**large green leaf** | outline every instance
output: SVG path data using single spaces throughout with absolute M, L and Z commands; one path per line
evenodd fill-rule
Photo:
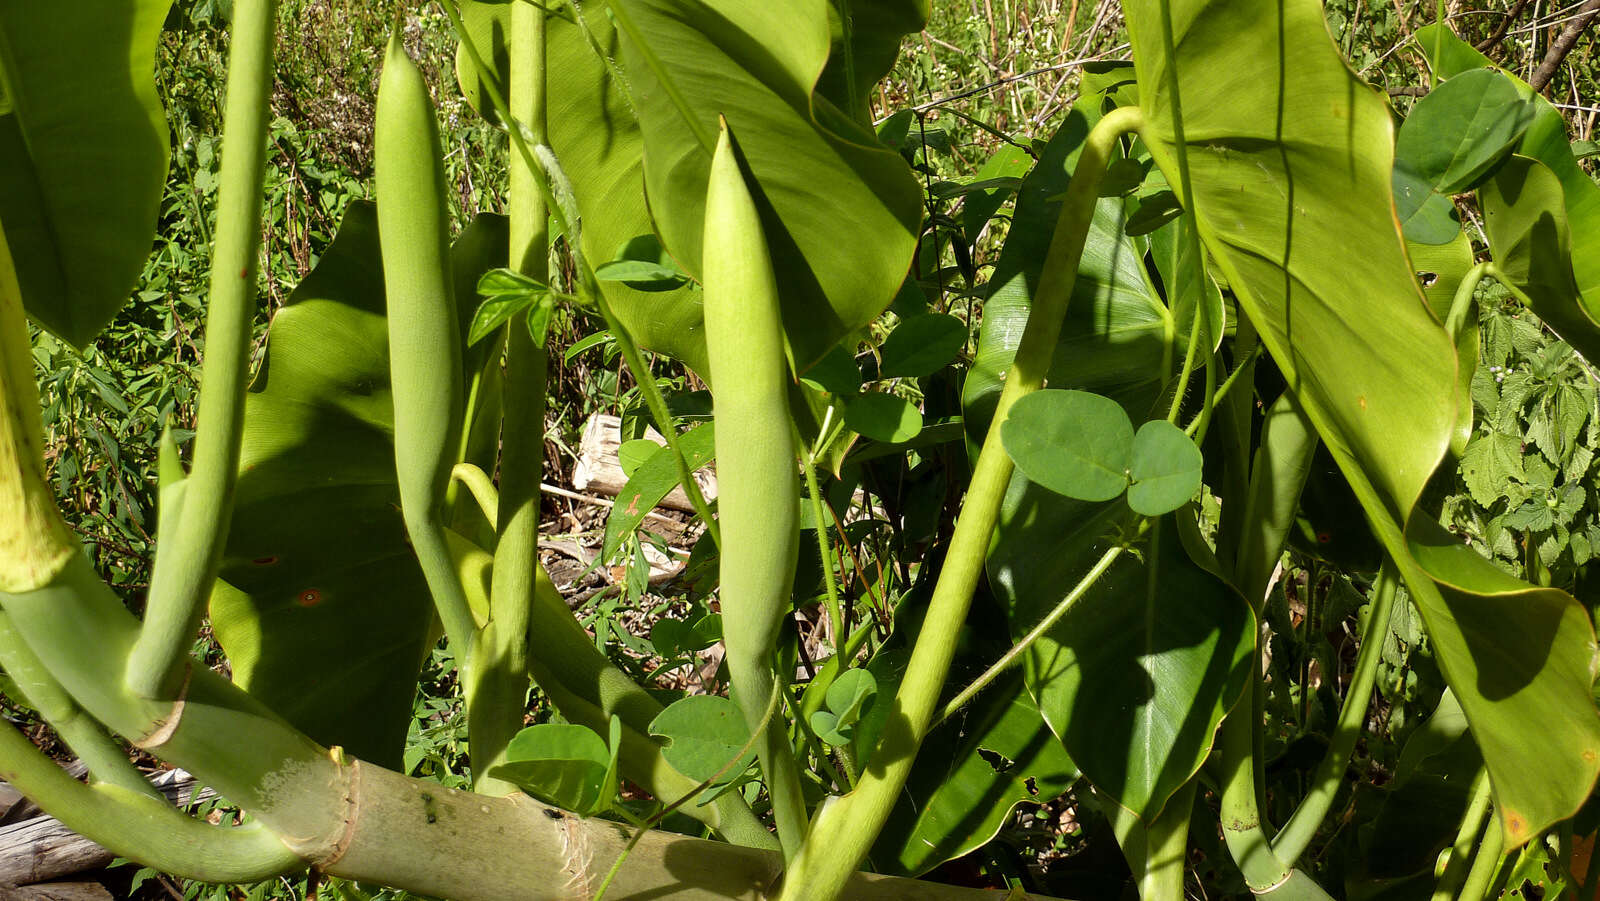
M 827 65 L 816 87 L 817 92 L 846 112 L 866 113 L 871 89 L 892 70 L 903 36 L 922 31 L 927 24 L 931 11 L 931 0 L 849 0 L 843 4 L 828 3 L 831 48 Z M 847 24 L 840 16 L 841 7 L 848 12 L 850 20 Z
M 1066 790 L 1079 775 L 1062 746 L 1041 723 L 1039 714 L 1018 673 L 1001 679 L 961 713 L 932 731 L 922 744 L 907 783 L 906 793 L 877 839 L 871 859 L 880 871 L 913 877 L 982 846 L 997 834 L 1018 804 L 1050 801 Z
M 238 487 L 221 573 L 211 600 L 212 625 L 232 665 L 235 681 L 316 740 L 386 766 L 400 765 L 417 672 L 431 639 L 435 613 L 422 574 L 407 541 L 396 489 L 383 281 L 374 208 L 368 203 L 351 204 L 334 242 L 274 319 L 268 334 L 268 353 L 247 398 Z M 456 243 L 455 267 L 468 279 L 505 261 L 505 220 L 482 216 Z
M 1579 165 L 1568 137 L 1565 117 L 1550 102 L 1535 94 L 1526 83 L 1501 70 L 1502 77 L 1510 79 L 1533 104 L 1536 112 L 1517 147 L 1518 153 L 1538 160 L 1550 168 L 1562 185 L 1567 216 L 1572 232 L 1572 263 L 1582 305 L 1590 319 L 1600 320 L 1600 186 Z M 1435 71 L 1448 79 L 1471 69 L 1494 66 L 1492 62 L 1449 30 L 1437 25 L 1426 25 L 1416 32 L 1417 47 L 1434 60 Z
M 1363 506 L 1370 523 L 1401 571 L 1429 630 L 1440 667 L 1459 698 L 1485 755 L 1506 837 L 1517 844 L 1573 812 L 1589 793 L 1600 765 L 1600 719 L 1588 694 L 1595 637 L 1585 613 L 1569 596 L 1512 581 L 1413 508 L 1449 443 L 1458 409 L 1455 350 L 1412 277 L 1395 218 L 1391 189 L 1393 125 L 1384 100 L 1357 79 L 1337 53 L 1315 0 L 1172 0 L 1174 58 L 1165 53 L 1160 0 L 1133 0 L 1125 5 L 1148 127 L 1143 134 L 1170 183 L 1179 182 L 1170 76 L 1179 84 L 1196 216 L 1205 242 Z
M 1475 263 L 1471 241 L 1464 231 L 1458 229 L 1453 239 L 1447 243 L 1432 245 L 1407 242 L 1407 251 L 1430 308 L 1442 322 L 1447 319 L 1456 292 Z M 1469 310 L 1455 339 L 1458 366 L 1458 407 L 1455 428 L 1451 441 L 1451 453 L 1458 458 L 1463 453 L 1472 434 L 1474 415 L 1470 386 L 1478 363 L 1479 341 L 1478 317 Z
M 1584 307 L 1574 279 L 1569 230 L 1562 185 L 1550 169 L 1537 160 L 1518 155 L 1508 160 L 1480 189 L 1479 194 L 1492 257 L 1504 278 L 1528 296 L 1535 314 L 1588 360 L 1600 360 L 1600 326 Z
M 39 324 L 80 349 L 92 340 L 128 299 L 150 251 L 169 160 L 169 133 L 154 82 L 155 50 L 171 0 L 88 0 L 64 4 L 23 2 L 0 3 L 0 214 L 28 313 Z
M 1180 543 L 1171 518 L 1160 520 L 1142 558 L 1125 554 L 1026 656 L 1026 676 L 1044 717 L 1080 769 L 1099 789 L 1148 824 L 1160 814 L 1170 797 L 1194 775 L 1209 753 L 1217 725 L 1239 697 L 1250 674 L 1249 658 L 1255 647 L 1253 613 L 1238 592 L 1190 560 Z M 1021 602 L 1015 621 L 1019 633 L 1043 616 L 1053 604 L 1050 593 L 1018 591 Z M 1081 572 L 1105 547 L 1104 542 L 1083 546 L 1072 569 Z
M 637 32 L 623 29 L 623 59 L 645 143 L 645 185 L 664 244 L 688 274 L 699 276 L 706 185 L 719 116 L 739 135 L 742 160 L 755 188 L 782 298 L 784 323 L 796 367 L 803 370 L 844 335 L 870 322 L 888 305 L 904 279 L 914 251 L 922 213 L 921 189 L 904 159 L 878 143 L 870 128 L 848 117 L 814 89 L 829 57 L 830 36 L 827 0 L 781 0 L 760 4 L 723 0 L 614 0 L 612 7 L 619 23 L 631 23 Z
M 562 4 L 547 20 L 547 116 L 550 144 L 570 181 L 582 220 L 581 246 L 586 258 L 597 267 L 612 259 L 619 249 L 634 238 L 654 233 L 644 193 L 642 141 L 637 120 L 620 75 L 607 61 L 620 58 L 621 47 L 603 3 L 590 0 L 576 5 L 583 18 L 580 24 L 571 5 Z M 603 281 L 599 286 L 634 339 L 646 348 L 678 358 L 703 374 L 707 370 L 699 300 L 693 286 L 669 291 L 641 291 L 623 282 Z M 503 91 L 509 76 L 510 1 L 466 0 L 460 8 L 475 49 L 496 68 L 496 78 Z M 497 120 L 468 55 L 462 50 L 455 61 L 458 79 L 467 101 L 491 120 Z

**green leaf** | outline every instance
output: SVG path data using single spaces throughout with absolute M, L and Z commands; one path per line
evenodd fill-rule
M 1538 161 L 1518 155 L 1509 159 L 1479 191 L 1484 214 L 1484 225 L 1495 264 L 1507 280 L 1528 295 L 1536 315 L 1589 360 L 1600 360 L 1600 326 L 1583 303 L 1574 279 L 1569 230 L 1562 185 L 1551 170 Z
M 1018 467 L 1030 480 L 1063 496 L 1089 501 L 1106 501 L 1118 497 L 1128 486 L 1128 471 L 1136 439 L 1132 423 L 1120 405 L 1106 397 L 1082 391 L 1044 390 L 1025 396 L 1015 403 L 1000 432 L 1004 447 Z
M 615 787 L 615 760 L 605 741 L 587 727 L 567 724 L 541 724 L 524 728 L 510 742 L 506 751 L 507 762 L 491 770 L 489 775 L 511 782 L 542 801 L 586 817 L 605 810 L 611 805 Z M 620 722 L 613 716 L 612 724 Z
M 405 533 L 396 487 L 384 297 L 375 212 L 368 202 L 351 203 L 335 240 L 274 319 L 268 332 L 267 354 L 246 401 L 237 494 L 220 574 L 211 598 L 211 624 L 231 663 L 235 682 L 321 744 L 343 746 L 351 754 L 389 767 L 400 766 L 417 673 L 435 634 L 434 606 Z M 500 217 L 481 217 L 458 238 L 453 256 L 457 272 L 474 273 L 504 262 L 506 225 Z
M 1430 308 L 1441 322 L 1446 321 L 1457 290 L 1475 263 L 1471 241 L 1464 232 L 1458 230 L 1454 238 L 1447 243 L 1436 245 L 1407 243 L 1407 251 Z M 1478 316 L 1468 314 L 1455 340 L 1458 369 L 1457 419 L 1451 441 L 1451 453 L 1458 457 L 1463 453 L 1473 432 L 1474 415 L 1471 390 L 1477 368 L 1480 345 Z
M 40 325 L 77 348 L 84 348 L 126 303 L 150 253 L 169 163 L 169 131 L 153 78 L 156 50 L 171 0 L 98 0 L 68 4 L 12 3 L 0 4 L 0 91 L 7 105 L 0 108 L 0 214 L 27 313 Z
M 662 241 L 688 274 L 699 277 L 706 185 L 719 116 L 740 136 L 741 160 L 762 202 L 762 225 L 770 246 L 794 365 L 803 370 L 843 336 L 871 322 L 897 294 L 915 249 L 922 213 L 922 189 L 901 155 L 879 145 L 872 131 L 814 90 L 827 62 L 831 44 L 828 0 L 782 0 L 756 5 L 734 0 L 616 0 L 611 7 L 618 22 L 635 25 L 638 34 L 624 32 L 622 57 L 644 141 L 644 184 Z
M 695 695 L 678 700 L 657 715 L 649 727 L 650 734 L 667 740 L 662 753 L 669 764 L 686 776 L 698 782 L 710 780 L 720 772 L 724 775 L 719 781 L 726 782 L 741 774 L 755 757 L 753 749 L 740 759 L 739 752 L 750 740 L 750 731 L 737 704 L 727 698 L 711 695 Z
M 1158 516 L 1174 511 L 1189 501 L 1200 488 L 1203 462 L 1201 451 L 1184 431 L 1166 420 L 1153 420 L 1143 424 L 1133 438 L 1129 469 L 1132 483 L 1128 489 L 1127 501 L 1130 507 L 1143 515 Z
M 1156 818 L 1174 793 L 1193 776 L 1210 751 L 1216 727 L 1246 686 L 1254 647 L 1254 618 L 1242 595 L 1188 558 L 1169 519 L 1160 521 L 1142 560 L 1126 554 L 1027 652 L 1024 675 L 1044 717 L 1080 770 L 1101 790 L 1147 823 Z M 1013 628 L 1019 633 L 1049 610 L 1048 596 L 1024 597 Z M 1073 552 L 1081 566 L 1096 557 L 1101 548 L 1091 543 Z
M 1220 348 L 1224 335 L 1226 316 L 1221 292 L 1205 266 L 1203 249 L 1197 259 L 1193 253 L 1197 244 L 1188 238 L 1189 220 L 1181 217 L 1172 225 L 1156 230 L 1150 237 L 1151 253 L 1167 291 L 1167 301 L 1173 312 L 1174 325 L 1180 347 L 1186 348 L 1196 309 L 1201 312 L 1201 340 L 1204 353 L 1209 354 Z
M 852 0 L 845 8 L 851 17 L 851 41 L 847 48 L 837 7 L 831 3 L 827 7 L 831 42 L 827 65 L 817 85 L 816 91 L 841 109 L 863 111 L 874 87 L 892 68 L 904 35 L 920 32 L 927 25 L 932 0 Z
M 562 4 L 547 17 L 547 73 L 549 142 L 570 182 L 582 220 L 580 248 L 585 257 L 596 263 L 613 259 L 618 248 L 653 230 L 643 187 L 643 143 L 621 72 L 612 63 L 622 56 L 621 42 L 603 3 L 588 0 L 575 5 L 582 16 L 582 27 L 571 5 Z M 680 359 L 700 373 L 706 370 L 700 309 L 692 288 L 686 285 L 669 291 L 642 291 L 624 282 L 606 281 L 599 285 L 620 320 L 640 346 Z M 508 83 L 511 3 L 464 0 L 460 5 L 464 23 L 480 54 L 495 68 L 502 91 Z M 456 57 L 457 80 L 468 103 L 492 121 L 496 120 L 476 72 L 463 50 Z M 585 28 L 599 49 L 590 46 Z
M 845 419 L 849 428 L 869 438 L 890 443 L 909 441 L 921 431 L 923 423 L 921 413 L 914 404 L 902 397 L 881 392 L 869 392 L 849 397 L 846 402 Z
M 816 711 L 809 721 L 820 737 L 830 745 L 847 745 L 853 740 L 855 724 L 871 709 L 877 696 L 877 683 L 872 673 L 865 668 L 854 668 L 842 673 L 828 688 L 826 696 L 827 711 Z
M 597 280 L 623 282 L 638 290 L 655 292 L 673 289 L 687 283 L 687 277 L 666 252 L 654 234 L 647 234 L 633 238 L 618 249 L 613 259 L 596 267 L 595 273 Z
M 1420 227 L 1422 221 L 1443 219 L 1436 210 L 1442 206 L 1454 212 L 1446 196 L 1467 190 L 1508 153 L 1534 118 L 1535 107 L 1519 93 L 1512 80 L 1496 71 L 1476 68 L 1445 80 L 1417 102 L 1398 132 L 1395 153 L 1395 191 L 1397 214 L 1406 228 L 1406 237 L 1419 243 L 1438 244 L 1453 239 L 1458 222 L 1443 239 Z
M 907 782 L 906 791 L 874 845 L 871 859 L 879 871 L 918 877 L 947 860 L 963 856 L 994 839 L 1019 804 L 1049 802 L 1075 783 L 1079 774 L 1059 742 L 1047 730 L 1018 672 L 999 680 L 952 719 L 935 728 L 923 742 Z
M 517 313 L 534 305 L 534 297 L 526 294 L 502 294 L 487 296 L 474 313 L 467 339 L 468 345 L 475 345 L 495 331 Z
M 640 523 L 681 481 L 676 459 L 669 450 L 649 454 L 631 474 L 607 516 L 601 560 L 612 560 L 624 540 L 633 533 Z M 707 465 L 714 457 L 714 422 L 704 422 L 679 435 L 679 443 L 692 473 Z
M 1552 171 L 1562 186 L 1566 216 L 1571 228 L 1571 254 L 1576 284 L 1588 318 L 1600 321 L 1600 187 L 1579 164 L 1568 139 L 1565 115 L 1524 83 L 1505 72 L 1524 96 L 1530 97 L 1536 111 L 1517 148 L 1518 153 L 1540 161 Z M 1453 77 L 1470 69 L 1491 66 L 1492 62 L 1452 33 L 1438 25 L 1427 25 L 1418 29 L 1415 36 L 1418 48 L 1430 58 L 1439 47 L 1440 59 L 1434 61 L 1434 68 L 1443 77 Z
M 1008 197 L 1020 187 L 1021 181 L 1033 164 L 1033 158 L 1024 148 L 1011 144 L 1002 144 L 973 177 L 973 183 L 986 185 L 983 189 L 966 193 L 962 211 L 963 233 L 968 244 L 976 244 L 984 229 Z
M 1589 794 L 1600 768 L 1600 720 L 1588 691 L 1594 635 L 1585 611 L 1568 595 L 1519 583 L 1441 529 L 1417 502 L 1455 430 L 1455 350 L 1417 288 L 1393 217 L 1391 120 L 1386 102 L 1351 73 L 1329 36 L 1320 4 L 1311 0 L 1173 0 L 1175 58 L 1165 53 L 1159 0 L 1131 0 L 1125 7 L 1147 125 L 1140 133 L 1170 181 L 1177 180 L 1170 76 L 1177 81 L 1188 135 L 1205 135 L 1187 146 L 1197 217 L 1210 251 L 1356 495 L 1374 532 L 1400 571 L 1425 622 L 1440 668 L 1461 702 L 1484 754 L 1507 842 L 1514 847 L 1572 813 Z M 1285 53 L 1295 60 L 1293 67 L 1278 66 Z
M 930 375 L 954 360 L 966 343 L 968 332 L 967 323 L 949 314 L 928 313 L 905 320 L 890 333 L 880 348 L 881 360 L 879 373 L 881 378 L 916 377 Z
M 1462 232 L 1459 214 L 1451 198 L 1436 191 L 1426 176 L 1415 172 L 1404 160 L 1398 160 L 1392 174 L 1392 187 L 1396 203 L 1396 214 L 1406 240 L 1422 245 L 1443 245 L 1452 242 Z
M 1493 431 L 1479 437 L 1467 447 L 1460 461 L 1460 473 L 1475 503 L 1486 510 L 1504 495 L 1507 485 L 1513 481 L 1526 481 L 1522 460 L 1522 442 L 1518 436 L 1498 431 Z
M 835 347 L 808 368 L 800 373 L 801 380 L 812 383 L 818 390 L 843 398 L 855 395 L 861 387 L 861 375 L 860 370 L 850 353 L 841 347 Z

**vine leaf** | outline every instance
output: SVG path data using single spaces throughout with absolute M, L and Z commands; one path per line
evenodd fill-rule
M 1182 96 L 1196 219 L 1206 244 L 1363 507 L 1367 520 L 1402 574 L 1429 633 L 1442 671 L 1461 703 L 1486 760 L 1505 837 L 1514 847 L 1573 813 L 1587 797 L 1600 770 L 1600 721 L 1590 691 L 1595 638 L 1587 613 L 1570 595 L 1517 582 L 1439 527 L 1417 501 L 1450 442 L 1459 408 L 1455 349 L 1416 284 L 1395 219 L 1391 185 L 1393 126 L 1386 102 L 1352 73 L 1334 45 L 1315 0 L 1172 0 L 1175 56 L 1169 58 L 1162 35 L 1160 0 L 1131 0 L 1125 6 L 1148 126 L 1142 134 L 1170 183 L 1178 179 L 1169 76 L 1174 73 Z

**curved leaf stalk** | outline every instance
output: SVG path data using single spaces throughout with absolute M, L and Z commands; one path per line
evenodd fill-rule
M 1143 823 L 1137 816 L 1108 797 L 1100 797 L 1101 805 L 1112 821 L 1113 831 L 1133 874 L 1141 901 L 1183 901 L 1188 845 L 1187 841 L 1195 791 L 1199 781 L 1191 779 L 1170 798 L 1162 814 L 1149 824 Z
M 706 197 L 704 277 L 705 332 L 713 389 L 719 485 L 719 514 L 726 538 L 720 562 L 720 600 L 732 692 L 750 729 L 763 732 L 757 750 L 787 860 L 799 852 L 808 816 L 787 731 L 763 722 L 766 699 L 774 691 L 772 660 L 781 626 L 789 613 L 799 536 L 799 507 L 794 430 L 787 399 L 790 377 L 775 276 L 757 209 L 738 162 L 732 137 L 725 122 L 712 164 Z
M 1453 296 L 1446 319 L 1445 325 L 1453 340 L 1459 336 L 1466 325 L 1477 286 L 1484 277 L 1496 274 L 1492 260 L 1476 264 L 1466 273 Z
M 1313 779 L 1310 790 L 1273 841 L 1273 848 L 1279 859 L 1291 865 L 1302 855 L 1331 808 L 1347 769 L 1358 738 L 1363 730 L 1384 642 L 1388 631 L 1399 577 L 1387 561 L 1380 571 L 1350 684 L 1328 750 Z
M 1260 895 L 1287 884 L 1292 875 L 1292 868 L 1277 858 L 1264 828 L 1257 797 L 1257 774 L 1256 735 L 1259 727 L 1250 715 L 1254 706 L 1251 698 L 1242 698 L 1221 725 L 1220 745 L 1222 770 L 1220 812 L 1223 835 L 1231 856 L 1253 894 Z
M 1032 644 L 1049 632 L 1078 599 L 1085 595 L 1124 552 L 1130 549 L 1130 544 L 1118 544 L 1107 550 L 1060 602 L 1007 652 L 945 705 L 933 725 L 940 725 L 1019 660 Z M 1150 519 L 1144 518 L 1139 522 L 1136 534 L 1142 534 L 1150 527 Z
M 165 802 L 165 798 L 133 766 L 126 753 L 65 691 L 16 633 L 5 613 L 0 613 L 0 668 L 13 679 L 24 700 L 38 712 L 88 768 L 92 780 L 106 783 Z
M 161 516 L 179 519 L 169 541 L 157 549 L 145 622 L 123 677 L 134 692 L 145 697 L 169 696 L 176 690 L 218 567 L 228 532 L 239 459 L 260 243 L 259 220 L 263 191 L 276 0 L 242 0 L 235 7 L 232 26 L 215 248 L 212 262 L 202 378 L 192 464 L 179 507 L 162 509 Z
M 544 348 L 534 344 L 524 311 L 507 324 L 504 395 L 500 466 L 500 499 L 495 520 L 498 537 L 494 555 L 488 620 L 481 637 L 482 661 L 475 673 L 479 685 L 468 712 L 476 785 L 481 792 L 515 794 L 517 787 L 488 774 L 492 767 L 503 761 L 509 741 L 522 728 L 529 677 L 530 623 L 535 591 L 543 454 L 545 402 L 548 359 Z M 512 5 L 510 104 L 515 121 L 523 123 L 536 145 L 546 142 L 545 10 L 537 4 L 521 3 Z M 510 160 L 510 260 L 514 268 L 542 283 L 548 280 L 548 213 L 539 184 L 543 174 L 520 158 Z
M 1191 324 L 1185 356 L 1167 416 L 1168 422 L 1176 424 L 1193 370 L 1196 362 L 1201 334 L 1202 312 L 1196 308 Z M 1205 405 L 1202 411 L 1203 416 L 1210 410 L 1212 393 L 1215 388 L 1215 377 L 1211 362 L 1212 355 L 1208 354 L 1206 363 L 1207 373 L 1207 388 L 1203 401 Z M 1193 233 L 1192 227 L 1186 232 Z
M 720 532 L 697 482 L 693 478 L 670 413 L 645 361 L 631 335 L 613 312 L 600 289 L 592 267 L 574 239 L 581 226 L 557 199 L 549 184 L 554 156 L 541 144 L 545 159 L 526 140 L 523 125 L 514 118 L 496 82 L 493 69 L 486 64 L 471 39 L 453 2 L 444 2 L 443 6 L 461 45 L 479 72 L 484 91 L 502 122 L 508 123 L 506 130 L 514 150 L 525 165 L 542 173 L 544 178 L 535 179 L 550 213 L 569 237 L 569 245 L 577 270 L 580 296 L 591 299 L 602 315 L 640 389 L 655 425 L 664 438 L 677 464 L 683 489 L 714 543 L 720 551 L 721 541 Z M 706 146 L 708 154 L 714 145 L 708 142 Z
M 973 477 L 921 629 L 879 745 L 855 791 L 824 806 L 812 823 L 804 850 L 793 863 L 780 895 L 781 901 L 836 898 L 886 822 L 910 772 L 913 759 L 931 725 L 960 632 L 983 569 L 991 537 L 1013 468 L 998 433 L 1017 399 L 1040 388 L 1058 340 L 1104 173 L 1120 136 L 1141 126 L 1144 117 L 1137 107 L 1124 107 L 1108 113 L 1090 132 L 1065 197 L 1030 315 L 973 471 Z
M 452 479 L 466 486 L 485 518 L 491 522 L 498 522 L 499 493 L 489 476 L 479 467 L 470 463 L 457 463 L 451 470 Z
M 1472 783 L 1470 803 L 1462 819 L 1445 865 L 1431 897 L 1431 901 L 1451 901 L 1464 883 L 1468 872 L 1468 860 L 1488 818 L 1491 796 L 1489 780 L 1486 768 L 1480 767 Z
M 1253 364 L 1262 351 L 1261 345 L 1255 345 L 1219 386 L 1212 384 L 1212 374 L 1208 372 L 1207 392 L 1210 398 L 1209 402 L 1190 422 L 1183 430 L 1199 445 L 1205 437 L 1204 430 L 1212 417 L 1215 408 L 1226 399 L 1236 384 L 1241 381 L 1241 375 L 1253 372 Z

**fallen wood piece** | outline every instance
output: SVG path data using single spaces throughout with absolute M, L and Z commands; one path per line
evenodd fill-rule
M 619 495 L 629 479 L 622 469 L 618 456 L 621 420 L 616 415 L 596 414 L 586 422 L 580 443 L 578 458 L 572 474 L 573 487 L 579 491 L 599 492 L 611 496 Z M 717 492 L 715 471 L 709 466 L 694 473 L 694 477 L 707 501 L 714 500 Z M 695 512 L 681 485 L 667 495 L 659 506 L 686 512 Z M 666 441 L 655 429 L 648 429 L 645 437 L 661 445 Z
M 57 882 L 43 884 L 14 887 L 0 886 L 0 901 L 113 901 L 113 897 L 103 885 L 93 882 Z
M 101 846 L 73 832 L 49 815 L 40 815 L 21 822 L 0 828 L 0 886 L 28 886 L 103 867 L 111 863 L 114 856 Z M 159 772 L 151 781 L 174 803 L 184 807 L 213 798 L 215 793 L 208 788 L 195 792 L 196 780 L 183 769 Z M 0 894 L 0 901 L 11 901 L 8 896 Z M 44 898 L 53 896 L 23 896 L 33 898 Z M 65 895 L 61 901 L 70 901 Z

